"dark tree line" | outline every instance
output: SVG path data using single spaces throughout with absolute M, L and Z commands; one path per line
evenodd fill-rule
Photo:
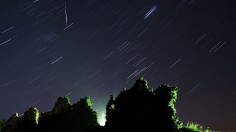
M 165 84 L 161 85 L 155 90 L 148 88 L 148 84 L 146 80 L 142 77 L 137 80 L 133 87 L 128 90 L 124 89 L 119 93 L 117 97 L 111 95 L 106 107 L 106 123 L 104 127 L 99 125 L 97 121 L 97 112 L 93 110 L 91 101 L 89 97 L 82 98 L 77 102 L 75 104 L 71 104 L 68 97 L 59 97 L 52 111 L 40 113 L 38 109 L 33 107 L 29 108 L 20 118 L 17 113 L 13 115 L 6 121 L 0 121 L 0 132 L 100 132 L 123 131 L 145 131 L 168 132 L 197 132 L 204 131 L 201 129 L 192 129 L 189 127 L 184 127 L 182 122 L 179 121 L 176 115 L 175 103 L 177 98 L 178 87 L 173 87 Z
M 6 132 L 78 132 L 90 129 L 98 128 L 99 126 L 98 122 L 97 121 L 97 112 L 92 109 L 92 105 L 91 101 L 89 97 L 82 98 L 76 103 L 72 105 L 70 102 L 68 97 L 59 97 L 52 111 L 40 114 L 38 110 L 36 108 L 32 107 L 27 110 L 22 117 L 20 117 L 16 114 L 15 114 L 7 120 L 6 124 L 3 130 L 1 131 Z

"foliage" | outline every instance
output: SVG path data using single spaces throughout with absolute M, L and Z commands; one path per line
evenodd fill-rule
M 160 129 L 166 131 L 172 131 L 177 130 L 182 127 L 182 123 L 178 119 L 176 115 L 176 111 L 174 105 L 176 101 L 177 97 L 177 93 L 179 89 L 176 87 L 171 87 L 167 85 L 162 85 L 158 87 L 155 91 L 149 90 L 147 81 L 143 77 L 139 78 L 131 89 L 122 91 L 115 100 L 113 96 L 111 96 L 106 108 L 107 112 L 106 119 L 107 119 L 106 126 L 107 128 L 115 130 L 120 129 L 128 129 L 132 130 L 137 129 L 149 129 L 147 130 Z M 120 124 L 122 121 L 122 125 Z
M 209 129 L 210 128 L 204 129 L 201 125 L 194 123 L 190 122 L 189 121 L 185 127 L 185 129 L 189 132 L 189 131 L 192 132 L 213 132 L 213 131 Z
M 177 87 L 172 87 L 168 85 L 164 84 L 162 85 L 161 85 L 154 91 L 155 95 L 155 100 L 158 104 L 158 108 L 160 108 L 156 110 L 159 111 L 161 114 L 157 117 L 161 117 L 166 123 L 170 125 L 165 127 L 173 127 L 173 129 L 178 129 L 182 127 L 182 121 L 181 123 L 176 115 L 177 111 L 176 113 L 175 105 L 174 105 L 177 99 L 177 93 L 179 90 L 179 88 Z M 160 122 L 159 122 L 161 126 L 165 126 L 165 124 L 161 119 Z
M 54 114 L 64 112 L 70 109 L 68 108 L 71 107 L 70 99 L 68 97 L 64 96 L 63 97 L 59 97 L 57 100 L 57 102 L 56 102 L 54 107 L 52 111 L 53 113 Z
M 37 108 L 33 107 L 29 108 L 23 115 L 22 117 L 18 117 L 18 114 L 14 114 L 12 117 L 7 120 L 6 125 L 6 129 L 2 132 L 26 132 L 30 131 L 39 132 L 43 131 L 46 132 L 52 131 L 61 132 L 69 132 L 82 131 L 90 129 L 98 128 L 99 126 L 97 119 L 97 112 L 92 109 L 92 103 L 90 99 L 90 97 L 81 98 L 78 102 L 72 105 L 68 97 L 59 97 L 52 111 L 51 111 L 44 113 L 39 114 L 39 110 Z
M 37 108 L 33 107 L 30 108 L 25 112 L 23 117 L 22 118 L 23 121 L 28 123 L 37 124 L 38 124 L 39 116 L 39 110 Z
M 6 125 L 6 121 L 4 120 L 0 120 L 0 132 L 2 132 L 2 131 Z
M 63 97 L 63 98 L 57 100 L 61 100 L 62 103 L 58 103 L 65 107 L 61 107 L 59 104 L 59 108 L 64 109 L 62 110 L 56 110 L 61 112 L 54 114 L 50 115 L 52 116 L 47 116 L 40 119 L 39 123 L 39 127 L 40 131 L 54 131 L 61 132 L 66 131 L 68 132 L 81 131 L 85 130 L 99 127 L 99 125 L 97 119 L 97 112 L 92 109 L 92 103 L 90 99 L 90 97 L 81 98 L 79 101 L 72 105 L 69 103 L 68 98 Z
M 105 117 L 107 121 L 106 122 L 106 126 L 110 126 L 109 122 L 110 123 L 113 124 L 112 121 L 112 120 L 114 117 L 113 116 L 115 109 L 115 97 L 112 95 L 110 95 L 110 98 L 107 104 L 106 109 L 106 117 Z

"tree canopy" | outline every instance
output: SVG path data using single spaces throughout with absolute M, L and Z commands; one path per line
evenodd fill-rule
M 176 114 L 175 104 L 177 99 L 177 94 L 180 88 L 163 84 L 159 86 L 154 90 L 148 87 L 148 82 L 141 76 L 130 89 L 124 89 L 116 96 L 110 95 L 110 98 L 106 106 L 106 123 L 104 127 L 99 125 L 98 122 L 97 112 L 92 107 L 92 101 L 88 96 L 81 99 L 72 105 L 68 97 L 64 96 L 58 98 L 53 109 L 50 112 L 40 113 L 38 109 L 34 107 L 29 108 L 22 116 L 18 116 L 18 113 L 14 114 L 6 121 L 0 121 L 0 132 L 44 132 L 49 132 L 53 131 L 58 132 L 94 132 L 117 131 L 137 131 L 144 130 L 148 131 L 177 132 L 199 132 L 204 131 L 202 126 L 192 123 L 187 124 L 187 126 L 183 126 L 183 124 L 178 118 Z M 211 132 L 208 129 L 206 131 Z

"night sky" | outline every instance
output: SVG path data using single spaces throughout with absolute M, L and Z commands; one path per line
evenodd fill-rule
M 180 87 L 176 107 L 179 118 L 182 122 L 192 121 L 213 129 L 226 131 L 230 128 L 235 130 L 236 122 L 236 45 L 236 34 L 235 29 L 236 25 L 235 4 L 234 0 L 131 0 L 5 0 L 0 0 L 0 119 L 6 119 L 16 112 L 21 114 L 31 106 L 35 106 L 41 111 L 48 111 L 52 109 L 58 97 L 68 95 L 73 103 L 86 96 L 90 96 L 93 103 L 94 109 L 98 111 L 100 117 L 105 111 L 105 106 L 111 94 L 117 95 L 123 87 L 130 88 L 141 75 L 148 80 L 149 88 L 156 88 L 163 83 Z

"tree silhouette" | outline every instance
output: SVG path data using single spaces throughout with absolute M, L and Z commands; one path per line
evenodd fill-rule
M 35 130 L 38 123 L 39 117 L 39 110 L 37 108 L 33 107 L 29 108 L 26 112 L 25 111 L 22 117 L 20 117 L 19 118 L 18 113 L 14 114 L 6 121 L 6 125 L 2 131 L 5 132 L 13 132 L 26 131 L 26 132 Z
M 90 99 L 90 97 L 84 97 L 86 98 L 82 98 L 76 103 L 72 106 L 72 111 L 71 115 L 75 117 L 74 118 L 72 117 L 73 121 L 74 120 L 73 124 L 74 128 L 77 127 L 79 131 L 80 129 L 84 130 L 88 129 L 95 128 L 99 127 L 97 116 L 97 112 L 92 109 L 92 103 Z
M 160 86 L 154 91 L 154 99 L 157 105 L 156 106 L 154 114 L 158 119 L 157 121 L 159 125 L 160 129 L 167 130 L 165 131 L 170 131 L 178 129 L 182 127 L 182 124 L 178 119 L 176 115 L 176 111 L 174 103 L 176 102 L 177 97 L 177 93 L 179 90 L 179 88 L 177 87 L 172 87 L 168 85 L 164 84 Z
M 38 109 L 34 107 L 30 107 L 24 114 L 22 118 L 22 122 L 24 122 L 26 124 L 30 125 L 34 125 L 38 124 L 39 116 L 39 110 Z
M 71 105 L 70 101 L 68 97 L 59 97 L 56 102 L 54 107 L 51 111 L 44 113 L 41 114 L 41 117 L 39 121 L 38 131 L 47 131 L 45 132 L 52 131 L 56 131 L 61 132 L 66 130 L 69 129 L 70 121 L 69 116 L 68 118 L 67 113 L 69 113 Z
M 71 105 L 70 100 L 68 97 L 64 96 L 65 97 L 59 97 L 56 103 L 55 104 L 55 105 L 52 111 L 53 114 L 65 112 L 69 110 L 70 110 Z
M 36 125 L 38 124 L 39 116 L 39 111 L 38 109 L 34 107 L 30 107 L 26 112 L 25 111 L 23 117 L 21 117 L 19 122 L 18 123 L 18 130 L 16 131 L 32 131 L 36 129 Z
M 40 131 L 50 131 L 65 132 L 63 131 L 72 132 L 81 131 L 85 130 L 99 127 L 99 125 L 97 121 L 97 113 L 92 108 L 92 103 L 90 99 L 90 97 L 81 98 L 79 101 L 72 105 L 71 104 L 68 97 L 59 97 L 51 113 L 50 112 L 45 115 L 40 119 L 39 123 Z
M 13 132 L 18 129 L 18 127 L 20 119 L 18 115 L 18 113 L 16 113 L 12 115 L 6 122 L 5 126 L 2 131 L 5 132 Z
M 148 83 L 143 77 L 139 78 L 131 89 L 121 91 L 115 100 L 111 97 L 107 105 L 106 127 L 115 130 L 119 129 L 130 130 L 138 130 L 142 129 L 149 130 L 157 129 L 167 131 L 172 131 L 177 130 L 181 127 L 181 123 L 176 116 L 176 111 L 174 107 L 175 102 L 177 97 L 178 87 L 171 87 L 167 85 L 162 85 L 155 90 L 154 92 L 148 88 Z M 115 108 L 111 110 L 111 106 Z
M 112 125 L 113 124 L 112 121 L 114 120 L 111 120 L 115 117 L 111 117 L 114 115 L 115 107 L 115 97 L 112 95 L 110 95 L 110 98 L 106 106 L 106 124 L 104 124 L 108 127 Z

